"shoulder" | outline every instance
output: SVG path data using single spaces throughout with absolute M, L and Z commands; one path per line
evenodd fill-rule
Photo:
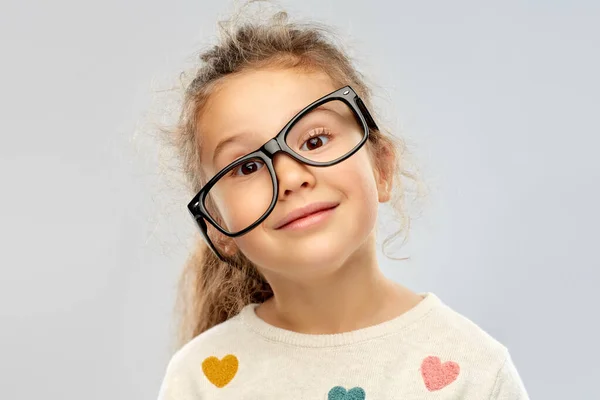
M 486 374 L 495 375 L 503 366 L 508 356 L 508 350 L 506 346 L 469 318 L 454 309 L 444 302 L 438 299 L 436 306 L 431 309 L 424 318 L 421 318 L 412 331 L 412 339 L 421 349 L 429 351 L 433 354 L 445 354 L 449 358 L 460 360 L 463 365 L 477 366 L 481 370 L 487 370 Z
M 508 354 L 503 364 L 496 377 L 490 399 L 497 400 L 529 400 L 529 396 L 521 377 L 514 363 L 510 354 Z
M 198 361 L 202 362 L 209 354 L 218 353 L 220 349 L 230 348 L 232 342 L 240 341 L 240 337 L 243 333 L 242 325 L 240 319 L 240 313 L 228 320 L 214 326 L 198 335 L 183 346 L 173 355 L 169 363 L 175 366 L 189 364 L 198 365 Z
M 213 363 L 237 363 L 237 359 L 231 356 L 228 351 L 233 343 L 243 342 L 245 338 L 240 338 L 244 331 L 241 325 L 239 314 L 228 320 L 216 325 L 193 338 L 173 354 L 169 360 L 160 390 L 159 400 L 184 399 L 193 399 L 203 388 L 200 379 L 204 370 Z
M 527 399 L 527 396 L 511 358 L 508 348 L 472 320 L 438 299 L 436 306 L 431 308 L 427 314 L 416 322 L 405 336 L 418 359 L 422 361 L 421 367 L 423 374 L 433 371 L 442 371 L 446 369 L 454 371 L 457 376 L 458 386 L 467 390 L 468 386 L 477 385 L 480 391 L 487 394 L 492 393 L 491 399 Z M 519 396 L 509 397 L 515 393 Z
M 436 336 L 437 339 L 451 342 L 456 345 L 461 346 L 468 346 L 471 351 L 480 351 L 483 356 L 491 356 L 505 360 L 507 353 L 507 349 L 504 345 L 471 319 L 456 310 L 445 303 L 440 301 L 440 306 L 436 308 L 427 322 L 430 324 L 431 330 Z

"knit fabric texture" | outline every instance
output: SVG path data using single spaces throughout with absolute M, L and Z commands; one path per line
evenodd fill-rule
M 528 395 L 507 348 L 471 321 L 452 309 L 431 292 L 419 293 L 424 298 L 417 305 L 397 317 L 379 324 L 348 332 L 320 335 L 299 333 L 270 325 L 255 314 L 256 303 L 246 305 L 238 315 L 200 334 L 176 352 L 168 363 L 158 396 L 158 400 L 254 400 L 258 399 L 331 400 L 387 400 L 391 399 L 482 400 L 529 400 Z

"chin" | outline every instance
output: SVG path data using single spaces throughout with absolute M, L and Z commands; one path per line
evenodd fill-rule
M 335 232 L 327 235 L 317 235 L 303 240 L 299 240 L 295 243 L 287 247 L 285 253 L 278 255 L 287 261 L 282 265 L 287 265 L 291 268 L 297 268 L 302 270 L 313 269 L 322 271 L 325 269 L 336 269 L 348 260 L 361 244 L 355 241 L 360 236 L 357 231 L 352 233 L 348 232 L 343 234 Z

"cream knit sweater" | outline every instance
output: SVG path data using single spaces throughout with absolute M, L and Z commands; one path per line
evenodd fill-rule
M 433 292 L 421 293 L 424 299 L 410 310 L 391 320 L 372 326 L 349 332 L 320 335 L 304 334 L 282 329 L 268 324 L 257 316 L 254 311 L 258 304 L 250 304 L 234 317 L 200 334 L 177 352 L 170 360 L 158 396 L 159 400 L 284 400 L 417 400 L 485 400 L 489 399 L 526 400 L 528 396 L 507 349 L 475 324 L 446 305 Z

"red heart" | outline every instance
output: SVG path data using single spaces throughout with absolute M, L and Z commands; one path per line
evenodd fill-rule
M 421 372 L 425 385 L 429 391 L 434 391 L 442 389 L 454 381 L 455 381 L 460 371 L 459 365 L 455 362 L 449 361 L 442 364 L 439 358 L 434 356 L 429 356 L 424 359 L 421 366 Z

